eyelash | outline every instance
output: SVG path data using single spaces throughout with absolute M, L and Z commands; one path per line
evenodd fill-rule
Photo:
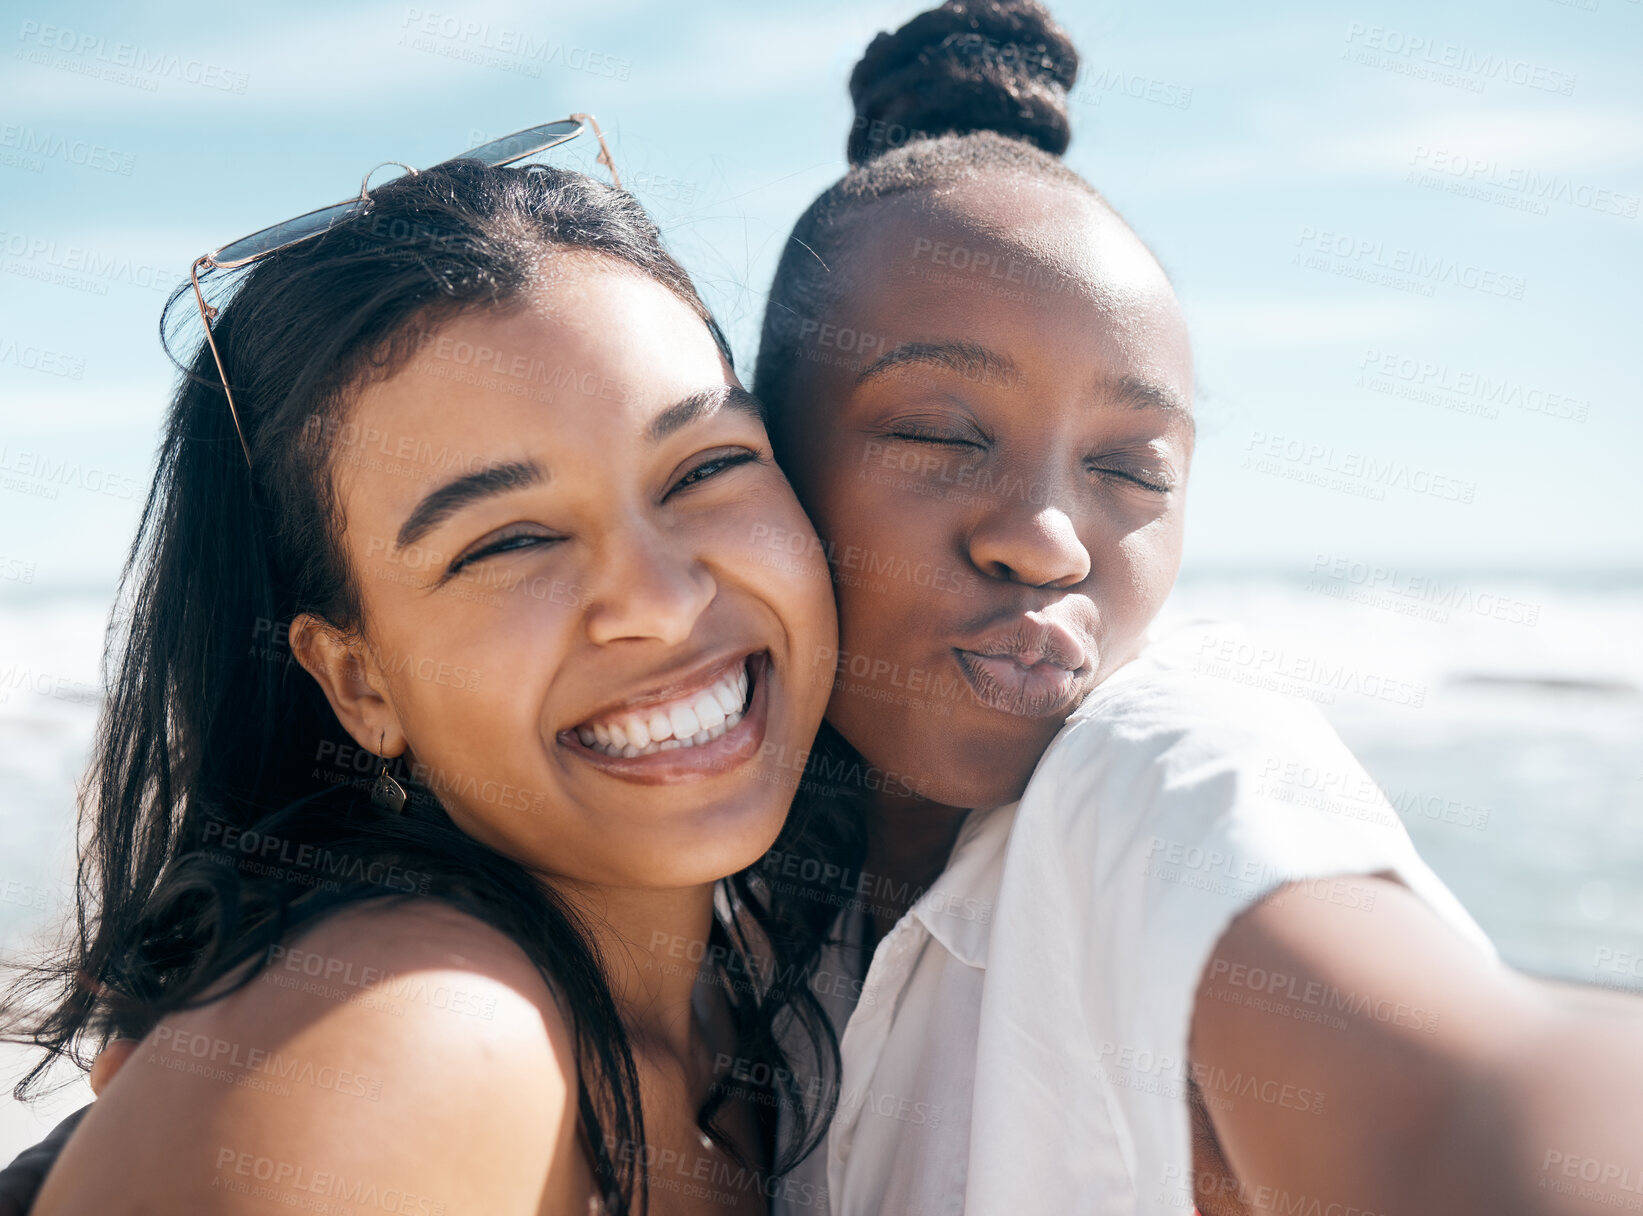
M 763 463 L 765 456 L 750 449 L 719 455 L 704 461 L 677 481 L 668 494 L 697 484 L 731 468 L 750 463 Z M 523 533 L 505 537 L 456 559 L 446 571 L 446 579 L 456 575 L 468 565 L 491 556 L 529 546 L 516 543 L 520 541 L 554 543 L 563 538 L 529 533 Z M 718 472 L 702 474 L 717 465 Z
M 887 433 L 886 438 L 911 442 L 927 443 L 945 446 L 972 447 L 980 446 L 975 440 L 953 436 L 902 430 Z
M 1173 482 L 1157 481 L 1127 470 L 1090 466 L 1090 471 L 1119 478 L 1153 493 L 1166 494 L 1175 488 Z M 919 442 L 951 447 L 979 447 L 974 441 L 956 437 L 916 432 L 909 429 L 887 433 L 887 438 L 911 442 Z
M 702 462 L 678 481 L 670 492 L 693 485 L 717 475 L 717 473 L 698 478 L 704 470 L 717 466 L 723 471 L 749 463 L 764 463 L 765 457 L 760 453 L 745 449 L 716 456 Z
M 1089 471 L 1108 476 L 1114 476 L 1154 493 L 1167 493 L 1174 489 L 1174 482 L 1157 481 L 1127 470 L 1091 466 Z

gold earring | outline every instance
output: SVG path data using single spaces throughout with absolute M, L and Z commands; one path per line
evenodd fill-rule
M 388 758 L 382 755 L 382 767 L 373 786 L 371 798 L 374 805 L 392 814 L 401 813 L 407 800 L 407 793 L 403 786 L 388 773 Z M 385 738 L 385 732 L 379 742 L 379 750 Z

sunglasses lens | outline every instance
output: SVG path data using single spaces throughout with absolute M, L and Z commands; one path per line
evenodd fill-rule
M 463 154 L 459 159 L 473 159 L 489 165 L 499 165 L 531 155 L 562 143 L 580 133 L 583 124 L 579 120 L 567 119 L 521 131 L 481 145 Z
M 357 199 L 315 210 L 246 236 L 219 250 L 212 257 L 219 266 L 230 266 L 250 260 L 270 251 L 320 234 L 363 208 L 365 204 Z

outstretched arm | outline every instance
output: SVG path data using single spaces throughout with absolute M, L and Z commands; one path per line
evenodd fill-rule
M 1643 1000 L 1575 1001 L 1481 956 L 1404 887 L 1390 880 L 1346 879 L 1367 898 L 1321 900 L 1303 887 L 1283 888 L 1239 917 L 1221 938 L 1197 993 L 1190 1045 L 1197 1084 L 1225 1098 L 1210 1113 L 1233 1177 L 1219 1182 L 1257 1210 L 1508 1216 L 1643 1210 Z

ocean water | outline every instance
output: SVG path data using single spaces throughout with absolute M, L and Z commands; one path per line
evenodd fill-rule
M 1464 574 L 1437 578 L 1390 568 L 1327 567 L 1306 575 L 1192 575 L 1179 583 L 1166 614 L 1213 617 L 1239 623 L 1248 641 L 1205 651 L 1204 662 L 1226 676 L 1317 702 L 1388 794 L 1423 856 L 1489 933 L 1508 962 L 1539 975 L 1643 992 L 1643 575 Z M 110 594 L 102 590 L 66 591 L 15 584 L 0 592 L 0 951 L 9 958 L 32 949 L 64 923 L 71 902 L 75 789 L 88 755 L 97 710 L 100 654 Z M 81 1080 L 34 1108 L 0 1098 L 0 1160 L 7 1159 L 88 1095 Z M 27 1064 L 16 1049 L 0 1054 L 0 1075 L 8 1086 Z

